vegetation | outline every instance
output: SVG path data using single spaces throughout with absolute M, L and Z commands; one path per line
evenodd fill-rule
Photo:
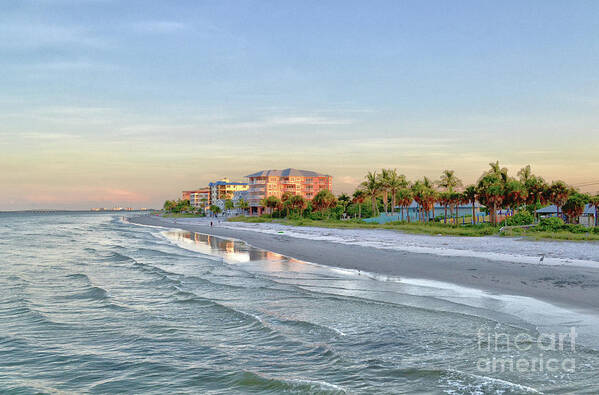
M 248 210 L 250 206 L 248 201 L 244 199 L 239 199 L 236 204 L 235 206 L 243 213 L 244 213 Z
M 170 213 L 183 213 L 196 214 L 196 209 L 190 205 L 190 200 L 185 200 L 179 199 L 175 201 L 173 200 L 168 200 L 164 202 L 163 208 L 165 212 Z
M 382 224 L 374 223 L 368 223 L 355 219 L 348 220 L 344 221 L 331 219 L 327 220 L 323 220 L 308 218 L 273 218 L 269 215 L 257 217 L 246 217 L 240 216 L 227 219 L 233 222 L 258 223 L 279 223 L 285 225 L 336 228 L 354 228 L 377 229 L 391 229 L 407 233 L 437 235 L 470 236 L 474 237 L 481 236 L 492 235 L 497 233 L 497 229 L 489 224 L 468 225 L 464 226 L 454 225 L 446 225 L 438 223 L 428 223 L 424 224 L 399 221 Z
M 224 206 L 225 210 L 229 211 L 234 209 L 234 204 L 232 200 L 230 199 L 226 199 L 224 203 Z
M 512 216 L 508 217 L 501 222 L 500 225 L 505 226 L 517 226 L 530 225 L 534 223 L 535 219 L 534 215 L 533 215 L 527 211 L 522 211 Z M 558 217 L 554 219 L 559 219 Z

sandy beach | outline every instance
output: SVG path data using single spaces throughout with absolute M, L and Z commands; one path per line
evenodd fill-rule
M 427 252 L 410 252 L 405 249 L 397 249 L 347 242 L 342 239 L 320 240 L 299 235 L 289 236 L 293 229 L 275 230 L 257 226 L 263 224 L 239 224 L 215 221 L 215 226 L 211 227 L 208 219 L 174 219 L 146 215 L 130 218 L 131 223 L 180 229 L 223 237 L 242 240 L 253 246 L 312 263 L 391 276 L 439 281 L 481 290 L 492 293 L 530 297 L 565 307 L 595 312 L 599 311 L 599 256 L 595 255 L 598 248 L 597 244 L 561 242 L 545 242 L 548 251 L 556 250 L 554 255 L 558 258 L 546 259 L 548 263 L 540 262 L 538 257 L 515 256 L 491 254 L 489 258 L 482 258 L 475 247 L 460 254 L 441 255 Z M 503 242 L 501 238 L 474 241 L 493 250 L 490 244 Z M 577 250 L 585 252 L 571 260 L 567 259 L 568 252 Z M 429 242 L 443 243 L 443 237 L 423 236 Z M 393 231 L 377 230 L 383 234 L 382 238 L 393 237 Z M 322 236 L 330 235 L 327 229 L 321 228 Z M 364 237 L 372 236 L 371 230 L 365 230 Z

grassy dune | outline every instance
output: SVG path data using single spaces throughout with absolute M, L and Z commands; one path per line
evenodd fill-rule
M 390 229 L 407 233 L 437 235 L 470 236 L 475 237 L 496 234 L 497 228 L 487 225 L 458 225 L 458 226 L 436 223 L 432 224 L 393 222 L 384 224 L 366 223 L 361 221 L 353 220 L 342 221 L 338 220 L 322 220 L 300 219 L 275 219 L 264 217 L 234 217 L 227 220 L 234 222 L 259 223 L 276 223 L 293 226 L 303 226 L 333 228 Z

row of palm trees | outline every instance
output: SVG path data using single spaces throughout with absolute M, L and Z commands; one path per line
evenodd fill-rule
M 290 213 L 295 213 L 301 216 L 306 209 L 310 206 L 315 211 L 325 212 L 329 214 L 329 209 L 335 207 L 338 201 L 331 191 L 327 190 L 320 190 L 310 201 L 300 195 L 297 195 L 291 192 L 286 192 L 282 194 L 281 198 L 272 195 L 265 198 L 261 201 L 261 206 L 268 208 L 271 214 L 276 210 L 281 212 L 285 212 L 288 217 Z
M 393 169 L 383 169 L 379 172 L 370 170 L 352 196 L 352 202 L 358 205 L 359 216 L 361 217 L 361 204 L 370 199 L 374 217 L 379 214 L 377 199 L 381 198 L 384 212 L 389 213 L 389 197 L 391 201 L 390 211 L 393 216 L 395 207 L 400 207 L 402 219 L 405 211 L 414 201 L 418 204 L 418 217 L 420 221 L 428 222 L 430 211 L 435 218 L 435 204 L 438 203 L 444 207 L 445 213 L 444 217 L 446 223 L 448 208 L 451 215 L 461 204 L 470 204 L 472 208 L 472 223 L 475 223 L 475 207 L 476 201 L 487 207 L 492 224 L 498 224 L 497 210 L 504 208 L 509 208 L 516 212 L 526 205 L 539 206 L 549 203 L 556 205 L 571 221 L 581 215 L 586 204 L 591 203 L 599 211 L 599 195 L 593 196 L 582 194 L 562 181 L 555 181 L 550 184 L 540 177 L 533 174 L 529 165 L 518 171 L 517 178 L 509 176 L 506 168 L 502 168 L 498 161 L 489 164 L 490 168 L 481 175 L 476 183 L 464 187 L 461 179 L 457 177 L 453 170 L 444 170 L 438 180 L 434 182 L 427 177 L 411 182 L 402 174 Z M 410 222 L 410 215 L 406 217 Z

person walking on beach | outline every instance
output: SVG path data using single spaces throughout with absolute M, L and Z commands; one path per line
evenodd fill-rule
M 213 227 L 213 223 L 214 222 L 210 221 L 210 227 Z

